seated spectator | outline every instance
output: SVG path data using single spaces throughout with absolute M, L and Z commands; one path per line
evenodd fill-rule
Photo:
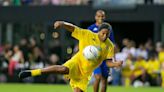
M 158 75 L 160 67 L 160 63 L 156 58 L 155 54 L 152 54 L 150 57 L 150 58 L 147 63 L 147 78 L 151 86 L 157 86 L 157 83 Z
M 14 71 L 17 67 L 19 63 L 23 63 L 24 61 L 23 54 L 18 45 L 15 45 L 13 49 L 14 51 L 13 55 L 10 60 L 9 63 L 8 71 L 10 76 L 13 76 L 14 75 Z
M 131 54 L 130 53 L 127 57 L 127 58 L 124 65 L 123 64 L 122 73 L 122 78 L 123 82 L 122 80 L 123 84 L 123 85 L 128 86 L 130 86 L 131 81 L 130 78 L 132 73 L 133 63 L 133 59 Z
M 164 87 L 164 44 L 162 44 L 162 46 L 161 50 L 158 55 L 159 61 L 160 61 L 161 69 L 161 73 L 162 83 L 162 87 Z
M 142 56 L 138 56 L 137 59 L 134 64 L 134 70 L 133 68 L 131 77 L 132 83 L 136 81 L 137 80 L 139 80 L 144 83 L 145 82 L 146 72 L 146 62 Z

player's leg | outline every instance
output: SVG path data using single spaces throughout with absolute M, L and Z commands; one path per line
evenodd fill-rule
M 101 81 L 101 92 L 106 92 L 107 86 L 107 78 L 106 78 L 102 76 Z
M 38 76 L 44 74 L 56 73 L 61 74 L 69 74 L 69 68 L 66 67 L 61 65 L 52 65 L 54 66 L 50 66 L 42 69 L 28 70 L 23 71 L 19 73 L 19 76 L 20 78 L 24 78 L 32 76 Z
M 81 88 L 76 87 L 75 89 L 74 87 L 74 92 L 85 92 L 80 89 Z
M 99 66 L 98 69 L 97 67 L 94 71 L 94 74 L 95 80 L 93 84 L 93 88 L 94 92 L 98 92 L 99 90 L 99 86 L 102 75 L 101 77 L 101 70 Z
M 107 66 L 105 61 L 102 61 L 104 62 L 100 65 L 102 74 L 101 81 L 101 92 L 106 92 L 107 86 L 107 80 L 109 73 L 109 67 Z

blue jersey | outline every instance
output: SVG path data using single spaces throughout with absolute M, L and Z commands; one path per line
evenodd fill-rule
M 98 26 L 96 24 L 92 24 L 92 25 L 88 27 L 88 29 L 95 33 L 99 32 L 98 31 Z M 112 29 L 109 37 L 109 38 L 114 44 L 114 34 Z

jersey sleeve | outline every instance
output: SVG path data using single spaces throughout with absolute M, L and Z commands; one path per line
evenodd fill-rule
M 75 28 L 71 35 L 73 35 L 71 36 L 78 40 L 83 39 L 84 39 L 84 36 L 85 38 L 88 34 L 92 34 L 91 33 L 89 30 L 80 28 L 79 27 L 75 27 Z

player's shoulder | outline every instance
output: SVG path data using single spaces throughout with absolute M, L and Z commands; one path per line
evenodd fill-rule
M 91 25 L 87 28 L 90 30 L 91 30 L 96 27 L 97 27 L 95 23 Z
M 95 34 L 93 32 L 88 29 L 78 28 L 79 31 L 83 31 L 83 33 L 88 34 Z

